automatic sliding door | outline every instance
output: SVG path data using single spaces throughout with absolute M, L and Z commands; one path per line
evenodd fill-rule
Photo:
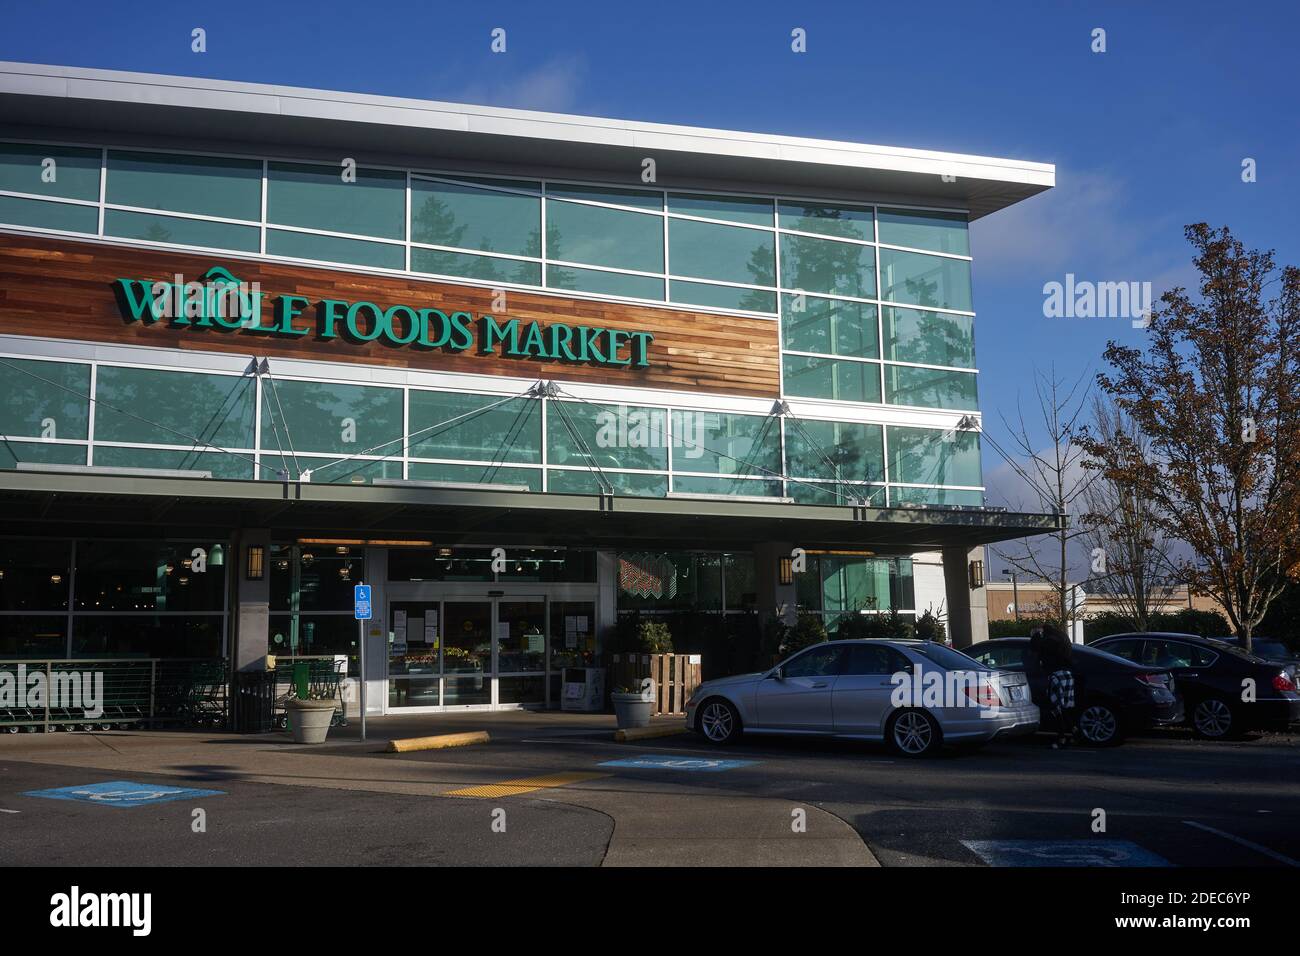
M 388 704 L 390 708 L 438 706 L 441 701 L 439 687 L 439 603 L 426 601 L 398 601 L 390 601 L 388 660 Z
M 441 631 L 444 684 L 443 703 L 448 706 L 492 703 L 492 601 L 443 601 L 443 619 Z
M 497 649 L 499 681 L 498 702 L 502 704 L 543 704 L 545 699 L 546 649 L 546 606 L 544 598 L 540 597 L 496 599 Z

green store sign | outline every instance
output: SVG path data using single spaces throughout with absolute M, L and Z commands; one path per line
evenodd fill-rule
M 264 324 L 263 294 L 258 283 L 244 283 L 223 267 L 212 267 L 197 281 L 187 282 L 178 274 L 172 282 L 119 278 L 112 285 L 125 321 L 152 324 L 164 321 L 172 328 L 221 331 L 295 339 L 310 335 L 321 341 L 340 339 L 356 344 L 378 341 L 389 346 L 460 353 L 476 349 L 477 354 L 620 367 L 646 368 L 652 333 L 590 326 L 503 319 L 488 315 L 396 304 L 385 306 L 367 301 L 324 299 L 313 301 L 304 295 L 286 294 L 271 298 L 271 323 Z

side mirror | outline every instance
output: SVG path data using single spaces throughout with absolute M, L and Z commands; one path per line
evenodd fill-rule
M 779 681 L 784 681 L 784 675 L 783 668 L 779 665 L 770 672 L 768 676 L 774 678 Z

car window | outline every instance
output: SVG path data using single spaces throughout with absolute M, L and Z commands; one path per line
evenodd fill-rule
M 1176 641 L 1152 640 L 1147 642 L 1147 646 L 1143 656 L 1143 663 L 1156 667 L 1169 668 L 1187 668 L 1193 666 L 1195 647 Z
M 1023 645 L 1009 645 L 992 648 L 980 654 L 970 654 L 990 667 L 999 668 L 1023 668 L 1025 664 L 1027 648 Z
M 980 670 L 987 669 L 983 664 L 965 654 L 941 644 L 930 642 L 923 642 L 907 646 L 948 670 Z
M 907 661 L 892 648 L 882 645 L 858 644 L 849 646 L 841 673 L 845 675 L 891 675 L 898 672 L 909 670 Z
M 792 659 L 783 666 L 784 677 L 802 677 L 829 676 L 837 673 L 845 648 L 843 644 L 814 648 Z
M 1216 653 L 1210 649 L 1196 646 L 1189 646 L 1194 667 L 1207 667 L 1213 664 L 1218 657 Z
M 1100 649 L 1106 652 L 1131 661 L 1139 662 L 1142 642 L 1138 639 L 1124 639 L 1105 643 Z

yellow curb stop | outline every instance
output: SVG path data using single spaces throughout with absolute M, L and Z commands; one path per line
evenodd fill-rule
M 486 731 L 480 731 L 390 740 L 386 752 L 399 753 L 456 747 L 489 742 L 490 738 Z

